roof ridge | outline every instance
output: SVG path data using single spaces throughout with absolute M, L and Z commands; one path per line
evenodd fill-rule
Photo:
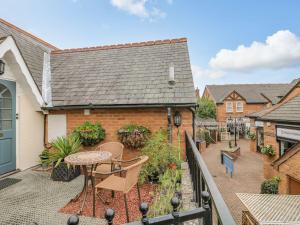
M 238 85 L 287 85 L 291 83 L 230 83 L 228 84 L 208 84 L 205 86 L 223 86 Z
M 66 49 L 62 49 L 54 50 L 50 53 L 54 54 L 71 53 L 79 52 L 94 51 L 100 50 L 115 49 L 125 48 L 136 47 L 150 46 L 155 45 L 167 44 L 178 43 L 187 42 L 187 38 L 178 38 L 174 39 L 170 39 L 160 40 L 151 41 L 137 42 L 120 44 L 108 45 L 97 46 L 91 47 L 76 48 Z
M 0 19 L 0 23 L 2 23 L 7 26 L 15 30 L 16 31 L 21 33 L 29 37 L 42 44 L 48 46 L 46 47 L 52 48 L 56 50 L 58 50 L 58 48 L 51 44 L 32 34 L 16 26 L 1 18 Z

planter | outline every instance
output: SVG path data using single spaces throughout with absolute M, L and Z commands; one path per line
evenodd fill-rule
M 101 142 L 101 140 L 99 139 L 92 139 L 84 138 L 80 138 L 80 140 L 83 146 L 93 146 Z
M 256 140 L 254 140 L 250 139 L 250 151 L 255 152 L 257 152 L 256 144 Z
M 51 175 L 52 180 L 57 181 L 62 181 L 66 182 L 70 181 L 80 175 L 80 166 L 71 167 L 73 166 L 71 166 L 68 168 L 67 164 L 63 162 L 61 162 L 57 167 L 53 166 L 52 172 Z

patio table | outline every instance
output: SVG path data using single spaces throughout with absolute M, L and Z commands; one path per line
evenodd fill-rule
M 93 171 L 95 165 L 99 164 L 104 161 L 106 161 L 110 159 L 112 155 L 112 153 L 107 151 L 87 151 L 85 152 L 81 152 L 70 155 L 65 158 L 64 161 L 68 164 L 75 166 L 81 166 L 84 176 L 84 185 L 82 190 L 76 197 L 71 200 L 73 201 L 77 201 L 80 196 L 84 195 L 83 201 L 80 209 L 77 214 L 81 214 L 83 210 L 85 204 L 88 191 L 88 184 L 90 179 L 91 183 L 94 192 L 95 185 L 94 182 L 92 175 L 92 171 Z M 93 204 L 93 216 L 95 216 L 95 207 Z M 90 172 L 89 174 L 88 167 L 90 167 Z

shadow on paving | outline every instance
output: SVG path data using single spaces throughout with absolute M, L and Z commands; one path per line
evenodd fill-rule
M 235 220 L 238 224 L 242 224 L 242 210 L 246 209 L 237 197 L 235 193 L 260 193 L 260 184 L 264 181 L 263 172 L 263 162 L 262 157 L 259 153 L 255 153 L 250 151 L 250 141 L 242 139 L 238 141 L 238 145 L 241 149 L 241 154 L 238 159 L 235 160 L 234 165 L 234 173 L 232 178 L 230 178 L 230 175 L 225 173 L 225 166 L 220 163 L 220 150 L 227 146 L 228 146 L 228 142 L 219 142 L 216 144 L 211 144 L 207 149 L 202 155 L 219 189 Z

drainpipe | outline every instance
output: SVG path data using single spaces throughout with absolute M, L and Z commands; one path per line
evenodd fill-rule
M 172 112 L 171 107 L 168 107 L 167 110 L 168 127 L 168 138 L 170 145 L 172 142 L 172 123 L 171 125 L 172 120 L 171 122 Z

